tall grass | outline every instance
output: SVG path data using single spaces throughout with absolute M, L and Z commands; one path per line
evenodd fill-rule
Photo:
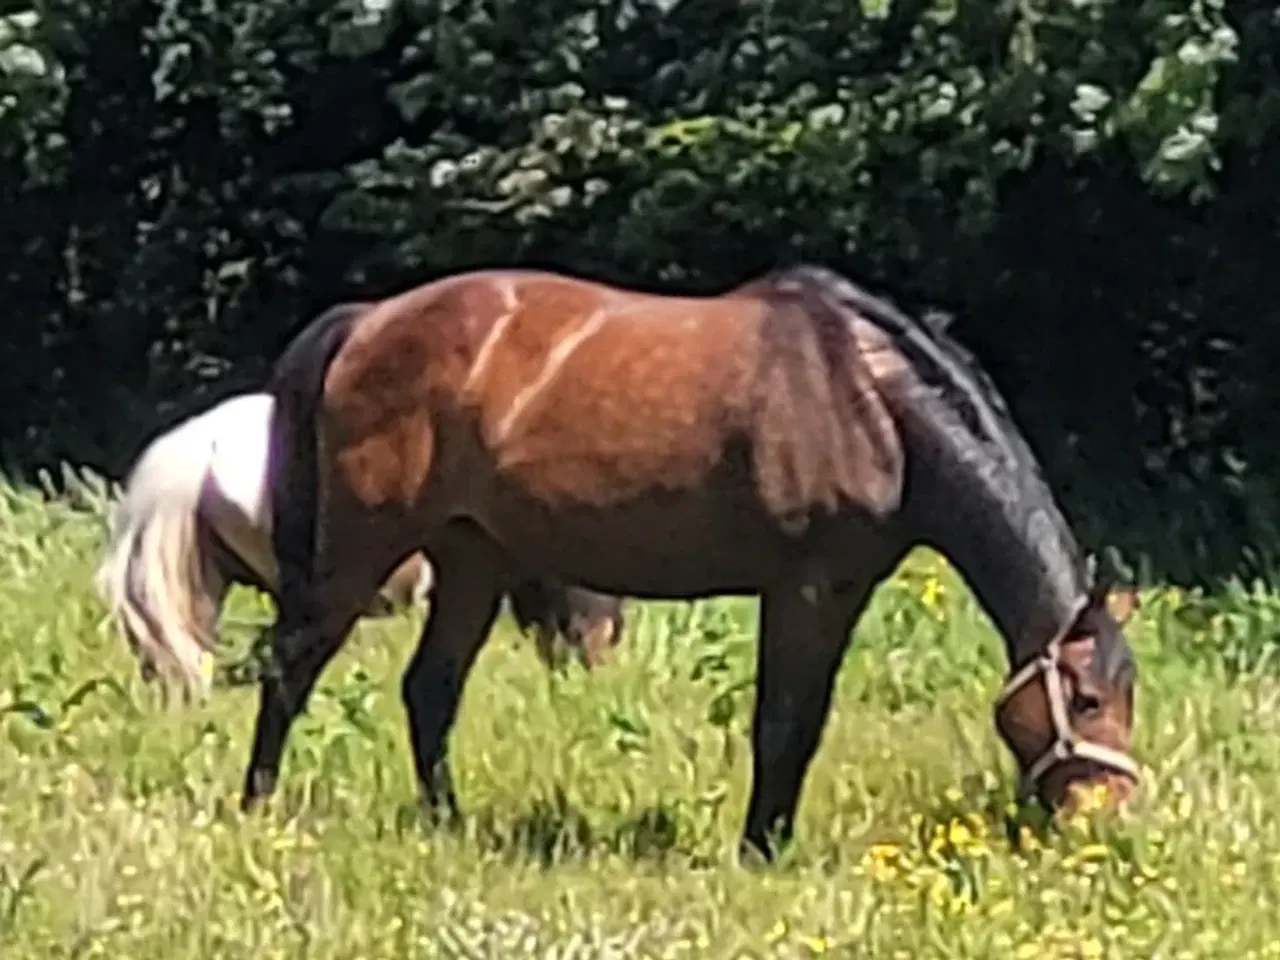
M 755 606 L 745 602 L 631 605 L 629 630 L 614 666 L 553 678 L 505 624 L 479 659 L 452 744 L 466 821 L 458 832 L 431 832 L 417 821 L 398 679 L 417 633 L 418 615 L 361 624 L 295 730 L 278 800 L 265 817 L 244 819 L 235 810 L 257 698 L 253 689 L 222 689 L 200 707 L 166 713 L 143 685 L 89 584 L 101 539 L 101 488 L 81 487 L 71 501 L 0 487 L 0 957 L 10 960 L 105 956 L 135 960 L 190 958 L 646 957 L 1129 958 L 1280 957 L 1280 749 L 1276 641 L 1280 598 L 1258 583 L 1211 596 L 1151 588 L 1131 635 L 1140 663 L 1137 752 L 1148 769 L 1147 785 L 1130 820 L 1046 830 L 1033 813 L 1012 808 L 1011 766 L 990 725 L 990 704 L 1004 677 L 999 644 L 986 619 L 939 557 L 918 553 L 880 591 L 844 664 L 832 719 L 804 792 L 797 844 L 776 868 L 749 871 L 733 863 L 748 787 Z M 244 652 L 271 611 L 249 590 L 234 595 L 224 632 L 228 660 Z

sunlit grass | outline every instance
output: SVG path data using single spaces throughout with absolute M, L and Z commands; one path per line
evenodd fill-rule
M 418 615 L 362 624 L 295 730 L 279 799 L 266 817 L 244 820 L 235 809 L 257 698 L 253 689 L 220 689 L 206 705 L 166 714 L 142 685 L 88 583 L 101 535 L 96 518 L 10 490 L 0 494 L 0 957 L 234 958 L 623 957 L 1139 958 L 1280 957 L 1280 814 L 1280 690 L 1272 657 L 1280 600 L 1261 587 L 1212 598 L 1150 590 L 1131 634 L 1141 665 L 1137 750 L 1149 780 L 1129 820 L 1079 822 L 1057 832 L 1013 803 L 1009 761 L 991 729 L 990 705 L 1004 677 L 999 642 L 965 590 L 937 557 L 918 554 L 880 592 L 846 661 L 831 722 L 804 793 L 797 845 L 772 870 L 739 869 L 734 858 L 748 786 L 754 607 L 746 602 L 635 605 L 616 665 L 553 679 L 507 625 L 485 651 L 471 680 L 453 744 L 459 790 L 468 817 L 460 832 L 429 832 L 412 813 L 413 785 L 397 680 L 418 628 Z M 253 624 L 270 616 L 255 594 L 238 591 L 227 618 L 228 657 L 246 650 Z

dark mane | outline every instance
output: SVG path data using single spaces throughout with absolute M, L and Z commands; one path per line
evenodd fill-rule
M 1082 552 L 1050 490 L 1039 463 L 996 385 L 972 354 L 947 332 L 952 318 L 939 310 L 928 310 L 920 320 L 833 271 L 809 264 L 775 272 L 766 281 L 786 289 L 805 288 L 847 317 L 852 313 L 882 329 L 907 362 L 918 384 L 904 393 L 904 401 L 914 411 L 913 422 L 928 430 L 930 447 L 949 453 L 953 487 L 964 492 L 977 516 L 975 526 L 959 535 L 962 543 L 974 540 L 975 530 L 992 526 L 997 520 L 1034 556 L 1028 557 L 1041 572 L 1042 590 L 1051 588 L 1051 595 L 1034 598 L 1043 607 L 1057 607 L 1055 629 L 1066 629 L 1073 605 L 1090 590 L 1092 576 Z M 1128 652 L 1123 642 L 1113 644 L 1113 636 L 1099 636 L 1100 656 L 1095 662 L 1106 672 L 1120 668 Z M 994 578 L 993 558 L 984 556 L 975 565 Z M 988 593 L 996 595 L 1009 592 L 989 584 Z M 971 516 L 955 523 L 975 522 Z
M 919 321 L 888 300 L 825 268 L 805 264 L 774 274 L 770 280 L 780 285 L 799 283 L 811 285 L 835 300 L 842 311 L 851 311 L 876 325 L 891 338 L 925 384 L 940 392 L 940 396 L 976 438 L 981 440 L 1011 468 L 1026 469 L 1040 477 L 1040 466 L 1020 432 L 1002 395 L 974 355 L 946 332 L 954 317 L 931 307 Z
M 759 441 L 751 446 L 757 488 L 772 514 L 794 533 L 800 532 L 819 514 L 853 503 L 876 518 L 888 516 L 900 508 L 903 483 L 904 458 L 897 428 L 856 341 L 849 335 L 848 313 L 807 279 L 783 274 L 757 280 L 738 289 L 769 304 L 763 318 L 761 351 L 752 378 L 752 397 L 748 404 Z

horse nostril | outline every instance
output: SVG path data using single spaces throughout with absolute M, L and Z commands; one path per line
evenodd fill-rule
M 1095 716 L 1100 712 L 1102 707 L 1101 698 L 1092 694 L 1077 694 L 1073 699 L 1072 708 L 1077 715 L 1086 718 Z

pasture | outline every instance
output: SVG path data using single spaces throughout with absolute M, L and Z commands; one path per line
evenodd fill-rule
M 136 678 L 136 667 L 90 586 L 104 528 L 93 493 L 48 503 L 31 491 L 0 487 L 0 955 L 9 960 L 68 957 L 231 958 L 633 957 L 1132 958 L 1280 958 L 1280 686 L 1275 651 L 1280 598 L 1259 586 L 1207 597 L 1151 588 L 1129 633 L 1140 662 L 1136 751 L 1148 774 L 1131 818 L 1046 829 L 1034 810 L 1015 809 L 1010 761 L 993 732 L 989 707 L 1006 674 L 997 638 L 967 592 L 938 557 L 918 553 L 881 589 L 843 665 L 833 715 L 802 798 L 797 843 L 774 869 L 738 868 L 735 851 L 748 790 L 754 607 L 749 601 L 630 605 L 628 631 L 615 662 L 591 677 L 576 666 L 553 678 L 507 624 L 481 655 L 454 736 L 455 775 L 467 819 L 460 831 L 431 831 L 418 823 L 398 678 L 418 631 L 420 612 L 363 624 L 330 670 L 291 740 L 280 794 L 264 818 L 243 818 L 236 812 L 257 688 L 219 688 L 206 704 L 166 713 Z M 270 608 L 245 589 L 234 595 L 223 630 L 227 660 L 243 654 Z

